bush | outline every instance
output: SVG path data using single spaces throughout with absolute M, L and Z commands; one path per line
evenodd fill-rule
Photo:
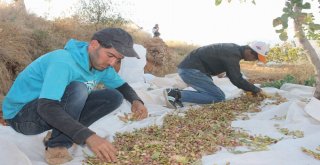
M 309 86 L 315 87 L 316 83 L 316 78 L 313 74 L 313 76 L 311 76 L 306 80 L 304 81 L 304 85 Z
M 267 82 L 261 85 L 261 87 L 274 87 L 280 89 L 281 86 L 286 83 L 291 83 L 296 84 L 297 82 L 297 81 L 294 76 L 290 75 L 286 75 L 283 79 L 269 82 Z
M 292 63 L 296 63 L 302 60 L 303 61 L 305 61 L 307 56 L 306 52 L 301 48 L 295 47 L 296 46 L 290 43 L 286 42 L 282 44 L 278 44 L 272 48 L 270 50 L 267 57 L 268 61 L 272 61 L 281 63 L 283 62 Z
M 287 74 L 289 75 L 286 75 L 283 79 L 274 81 L 268 82 L 262 84 L 261 87 L 274 87 L 280 89 L 281 86 L 286 83 L 299 84 L 303 85 L 308 86 L 314 87 L 316 84 L 316 77 L 313 75 L 311 76 L 307 79 L 302 82 L 299 82 L 293 75 Z

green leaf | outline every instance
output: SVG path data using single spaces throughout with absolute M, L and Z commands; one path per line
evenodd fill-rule
M 289 13 L 291 10 L 287 7 L 285 7 L 285 9 L 284 7 L 282 11 L 285 13 Z
M 308 2 L 306 2 L 303 6 L 302 4 L 302 9 L 311 9 L 311 4 Z
M 275 33 L 280 33 L 284 32 L 284 29 L 280 29 L 275 31 L 277 32 Z
M 151 157 L 153 160 L 158 159 L 160 155 L 160 152 L 154 152 L 152 156 Z
M 173 156 L 173 160 L 174 158 L 176 162 L 177 160 L 178 163 L 187 164 L 188 162 L 188 161 L 187 157 L 182 156 L 178 155 L 174 155 L 176 156 Z
M 297 6 L 298 8 L 302 8 L 303 5 L 301 0 L 295 0 L 297 1 L 292 0 L 292 2 L 293 6 Z
M 287 32 L 282 32 L 279 36 L 280 40 L 285 41 L 289 38 L 288 37 Z
M 255 0 L 252 0 L 252 2 L 255 6 L 256 4 Z
M 217 6 L 221 4 L 222 0 L 215 0 L 215 5 Z
M 291 0 L 292 2 L 292 3 L 296 4 L 301 3 L 301 0 Z
M 284 13 L 281 17 L 281 19 L 282 25 L 284 29 L 288 28 L 288 19 L 289 15 L 285 14 Z
M 314 17 L 312 13 L 308 13 L 306 18 L 305 21 L 305 22 L 309 23 L 307 22 L 313 22 L 314 18 Z
M 275 27 L 281 24 L 282 24 L 282 19 L 279 17 L 273 20 L 273 27 Z
M 313 31 L 320 30 L 320 25 L 318 24 L 310 23 L 309 26 L 310 30 Z
M 288 8 L 292 9 L 293 6 L 291 2 L 290 1 L 286 1 L 285 6 Z

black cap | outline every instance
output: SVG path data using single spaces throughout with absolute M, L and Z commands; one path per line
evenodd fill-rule
M 135 57 L 139 59 L 141 59 L 140 58 L 133 48 L 133 40 L 130 34 L 122 29 L 120 28 L 106 28 L 104 29 L 99 31 L 94 34 L 91 40 L 97 40 L 100 44 L 102 46 L 106 48 L 111 48 L 111 47 L 115 48 L 118 52 L 127 57 Z

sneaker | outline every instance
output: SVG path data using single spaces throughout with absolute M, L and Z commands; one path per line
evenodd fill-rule
M 51 137 L 52 133 L 52 131 L 48 131 L 46 135 L 43 140 L 44 145 L 46 145 L 47 141 L 48 142 Z
M 179 90 L 180 89 L 172 88 L 168 88 L 163 91 L 163 93 L 165 98 L 166 104 L 167 107 L 173 109 L 177 109 L 177 105 L 181 107 L 183 107 L 183 105 L 181 101 L 179 99 L 181 98 L 181 94 Z
M 62 164 L 71 161 L 73 159 L 68 150 L 66 147 L 56 147 L 52 148 L 48 147 L 45 151 L 45 159 L 49 165 L 53 165 Z

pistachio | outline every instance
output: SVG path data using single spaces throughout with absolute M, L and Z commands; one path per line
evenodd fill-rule
M 266 98 L 282 101 L 273 101 L 277 103 L 283 101 L 280 96 L 268 96 L 262 95 L 255 97 L 251 95 L 245 95 L 235 99 L 203 106 L 196 108 L 192 107 L 188 110 L 183 112 L 176 112 L 166 115 L 161 126 L 153 125 L 145 128 L 137 129 L 131 132 L 116 133 L 113 145 L 118 147 L 118 160 L 115 164 L 121 165 L 126 164 L 175 164 L 179 165 L 184 164 L 197 164 L 203 155 L 213 154 L 218 151 L 223 147 L 228 148 L 230 152 L 237 153 L 243 153 L 243 151 L 236 151 L 235 147 L 242 146 L 246 146 L 249 152 L 259 151 L 268 149 L 268 145 L 278 142 L 278 139 L 273 139 L 269 137 L 260 135 L 256 136 L 250 135 L 242 130 L 236 129 L 231 127 L 231 122 L 246 113 L 255 112 L 259 112 L 262 101 Z M 96 157 L 87 155 L 86 156 L 85 164 L 96 165 L 105 165 L 106 163 L 100 162 Z M 130 121 L 130 116 L 125 114 L 124 118 L 126 122 Z

